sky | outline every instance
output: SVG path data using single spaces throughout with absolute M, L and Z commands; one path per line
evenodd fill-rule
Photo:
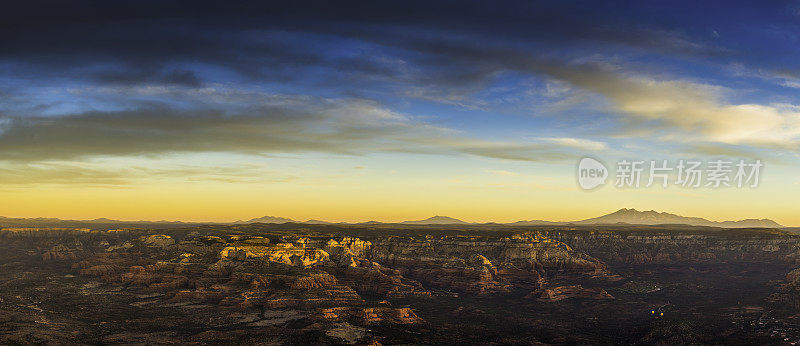
M 626 208 L 663 211 L 718 220 L 769 218 L 785 225 L 800 226 L 795 196 L 800 195 L 800 1 L 683 1 L 404 1 L 181 2 L 173 1 L 28 1 L 0 11 L 0 215 L 11 217 L 108 218 L 132 220 L 230 221 L 272 215 L 300 220 L 359 221 L 397 221 L 445 215 L 469 221 L 579 220 Z M 690 188 L 676 185 L 629 188 L 614 187 L 614 166 L 621 160 L 679 160 L 763 162 L 758 187 Z M 606 163 L 612 175 L 606 185 L 584 192 L 576 182 L 577 162 L 587 155 Z

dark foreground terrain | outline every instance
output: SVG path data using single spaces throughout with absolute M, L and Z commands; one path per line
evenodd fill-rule
M 199 226 L 165 229 L 5 229 L 0 232 L 0 344 L 137 344 L 188 343 L 307 344 L 311 343 L 388 344 L 540 344 L 685 344 L 689 343 L 790 344 L 800 341 L 800 271 L 800 238 L 780 231 L 669 226 L 601 226 L 503 227 L 366 225 L 359 226 L 253 224 L 236 226 Z

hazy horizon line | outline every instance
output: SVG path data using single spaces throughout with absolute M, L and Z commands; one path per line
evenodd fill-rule
M 367 218 L 359 220 L 337 221 L 328 221 L 323 218 L 316 218 L 312 217 L 299 219 L 272 215 L 266 215 L 255 217 L 241 219 L 222 221 L 216 221 L 185 219 L 121 219 L 105 217 L 87 218 L 69 218 L 38 216 L 29 217 L 21 216 L 10 216 L 0 215 L 0 218 L 15 219 L 54 219 L 62 221 L 79 221 L 86 222 L 100 220 L 106 220 L 125 223 L 134 223 L 138 222 L 157 223 L 161 222 L 168 223 L 216 224 L 232 224 L 242 222 L 248 222 L 255 219 L 271 217 L 271 218 L 291 220 L 286 222 L 305 223 L 311 221 L 319 221 L 334 224 L 353 224 L 375 222 L 390 224 L 408 222 L 416 222 L 438 217 L 451 218 L 469 224 L 487 224 L 491 223 L 502 224 L 509 224 L 520 222 L 540 221 L 554 223 L 566 223 L 579 222 L 595 218 L 604 216 L 628 209 L 640 212 L 655 212 L 669 214 L 687 218 L 699 218 L 716 223 L 731 222 L 746 220 L 768 220 L 779 223 L 771 218 L 763 217 L 749 217 L 733 220 L 716 220 L 701 216 L 688 216 L 666 211 L 648 210 L 623 207 L 606 213 L 586 218 L 581 218 L 569 220 L 553 220 L 532 218 L 524 219 L 517 219 L 514 221 L 498 221 L 494 220 L 472 221 L 447 215 L 438 214 L 420 219 L 414 218 L 392 221 L 382 220 L 371 218 Z M 800 226 L 789 226 L 781 224 L 784 227 L 800 227 Z

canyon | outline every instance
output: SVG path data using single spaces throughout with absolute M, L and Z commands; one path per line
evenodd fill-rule
M 7 228 L 0 230 L 2 277 L 0 281 L 0 343 L 187 343 L 372 344 L 424 343 L 672 343 L 723 343 L 727 342 L 788 343 L 800 341 L 800 326 L 796 312 L 800 299 L 800 237 L 777 228 L 722 228 L 679 225 L 558 225 L 539 226 L 486 225 L 348 225 L 286 224 L 194 225 L 164 228 Z

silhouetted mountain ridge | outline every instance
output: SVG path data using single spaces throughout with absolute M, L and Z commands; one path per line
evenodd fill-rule
M 404 221 L 400 224 L 431 224 L 469 224 L 467 222 L 450 217 L 437 215 L 423 220 L 411 221 Z
M 780 228 L 785 227 L 772 220 L 766 219 L 747 219 L 736 221 L 726 221 L 718 222 L 698 217 L 687 217 L 664 212 L 651 211 L 639 211 L 635 209 L 628 209 L 624 208 L 615 212 L 598 217 L 575 222 L 573 224 L 617 224 L 619 223 L 639 225 L 678 224 L 697 226 L 727 227 L 748 228 L 754 227 L 775 228 Z
M 233 223 L 238 224 L 263 223 L 299 223 L 297 221 L 287 218 L 272 216 L 262 216 L 264 217 L 255 218 L 245 221 L 240 220 Z
M 713 221 L 698 217 L 687 217 L 665 212 L 650 211 L 639 211 L 635 209 L 624 208 L 609 214 L 584 220 L 569 222 L 559 222 L 540 220 L 531 220 L 508 223 L 471 223 L 451 217 L 438 215 L 422 220 L 403 221 L 395 224 L 406 225 L 494 225 L 517 226 L 576 225 L 611 225 L 616 224 L 639 225 L 679 225 L 702 226 L 730 228 L 781 228 L 785 227 L 770 219 L 746 219 L 735 221 Z M 303 222 L 287 218 L 274 216 L 265 216 L 248 220 L 241 220 L 231 223 L 164 221 L 124 221 L 101 218 L 90 220 L 65 220 L 54 218 L 10 218 L 0 216 L 0 227 L 57 227 L 142 226 L 180 226 L 202 224 L 244 224 L 259 223 L 278 224 L 293 223 L 314 225 L 335 224 L 372 225 L 393 224 L 375 221 L 356 223 L 340 222 L 336 223 L 313 219 Z

